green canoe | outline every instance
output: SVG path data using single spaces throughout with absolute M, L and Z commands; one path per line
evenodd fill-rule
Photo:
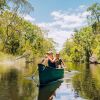
M 64 77 L 64 69 L 62 68 L 59 69 L 59 68 L 46 67 L 42 64 L 38 64 L 39 76 L 39 81 L 40 85 L 44 85 L 49 83 L 53 81 L 58 81 L 56 80 L 60 79 Z

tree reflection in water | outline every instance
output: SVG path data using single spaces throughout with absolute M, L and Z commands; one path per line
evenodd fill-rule
M 23 76 L 22 72 L 16 69 L 8 69 L 10 70 L 5 73 L 3 73 L 1 74 L 0 87 L 0 100 L 37 100 L 37 96 L 38 92 L 37 90 L 38 90 L 36 86 L 37 85 L 34 85 L 32 80 L 26 80 Z
M 73 71 L 66 73 L 64 80 L 64 81 L 61 85 L 61 82 L 57 82 L 53 84 L 50 84 L 47 86 L 39 88 L 34 83 L 32 79 L 33 78 L 27 79 L 26 78 L 27 76 L 31 76 L 34 70 L 35 73 L 36 68 L 31 67 L 27 68 L 23 70 L 13 69 L 7 69 L 6 73 L 5 71 L 4 73 L 0 68 L 0 100 L 56 100 L 61 100 L 61 98 L 65 98 L 68 100 L 74 100 L 71 98 L 74 98 L 76 100 L 85 100 L 83 99 L 92 100 L 100 100 L 100 65 L 84 65 L 80 64 L 80 65 L 75 64 L 71 66 L 72 71 L 73 70 L 78 70 L 81 72 L 79 73 L 73 73 Z M 71 75 L 74 77 L 69 77 Z
M 19 99 L 18 96 L 18 85 L 17 80 L 18 82 L 18 77 L 17 70 L 13 69 L 10 70 L 6 73 L 1 75 L 0 86 L 0 100 L 11 100 L 9 99 L 14 100 L 18 100 Z
M 75 90 L 78 94 L 84 98 L 91 100 L 100 100 L 100 84 L 98 88 L 97 84 L 96 77 L 93 76 L 92 72 L 93 68 L 91 66 L 90 67 L 88 63 L 84 68 L 80 74 L 76 75 L 73 79 L 73 85 L 75 89 Z

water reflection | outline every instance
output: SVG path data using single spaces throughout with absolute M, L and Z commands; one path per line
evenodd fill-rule
M 46 86 L 40 87 L 39 90 L 38 100 L 53 100 L 53 97 L 57 95 L 56 94 L 55 92 L 58 87 L 59 89 L 59 87 L 63 81 L 58 81 L 53 83 L 52 83 Z
M 93 68 L 92 64 L 90 67 L 90 65 L 86 65 L 85 67 L 84 65 L 84 68 L 82 72 L 83 73 L 81 73 L 77 75 L 73 78 L 73 85 L 76 92 L 77 90 L 77 92 L 80 96 L 89 100 L 100 100 L 100 84 L 98 87 L 97 85 L 96 76 L 95 78 L 92 72 L 92 71 L 95 72 L 92 70 L 96 68 Z M 96 67 L 95 65 L 94 67 Z
M 69 66 L 72 71 L 71 72 L 65 71 L 65 76 L 63 82 L 61 81 L 59 81 L 41 88 L 37 87 L 35 82 L 31 77 L 31 76 L 36 69 L 36 67 L 33 67 L 33 65 L 26 68 L 26 67 L 21 70 L 15 69 L 13 67 L 10 69 L 5 70 L 7 71 L 3 71 L 1 67 L 0 72 L 0 100 L 100 100 L 100 65 L 91 65 L 75 64 L 70 64 Z M 38 84 L 38 80 L 37 78 L 38 74 L 36 74 L 36 75 L 34 78 Z M 26 78 L 29 77 L 31 78 Z
M 39 89 L 39 95 L 38 100 L 85 100 L 85 99 L 80 97 L 80 95 L 78 95 L 77 91 L 74 90 L 72 82 L 73 76 L 79 72 L 76 71 L 72 71 L 70 72 L 66 72 L 65 75 L 65 79 L 64 77 L 63 81 L 60 85 L 59 87 L 59 82 L 57 87 L 57 83 L 49 85 Z
M 18 89 L 18 82 L 17 84 L 18 79 L 18 75 L 16 70 L 15 69 L 11 69 L 10 71 L 4 74 L 3 73 L 0 81 L 0 100 L 10 100 L 8 99 L 14 100 L 18 100 L 18 91 L 17 93 Z
M 11 69 L 5 73 L 3 73 L 1 74 L 0 85 L 0 100 L 37 100 L 38 88 L 37 90 L 36 84 L 35 86 L 32 80 L 26 80 L 23 76 L 22 72 L 16 69 Z

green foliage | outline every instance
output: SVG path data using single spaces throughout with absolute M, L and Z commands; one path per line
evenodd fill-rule
M 0 10 L 3 10 L 4 8 L 5 5 L 6 7 L 6 0 L 0 0 Z
M 78 31 L 76 31 L 72 38 L 72 40 L 66 42 L 65 46 L 65 50 L 64 51 L 68 54 L 66 55 L 70 56 L 73 61 L 78 62 L 83 61 L 81 62 L 85 61 L 89 62 L 89 58 L 92 56 L 93 52 L 93 47 L 94 49 L 96 45 L 95 44 L 95 36 L 92 32 L 92 28 L 90 27 L 87 27 L 83 28 Z
M 95 45 L 94 46 L 95 42 L 95 37 L 93 33 L 92 32 L 92 28 L 90 27 L 85 27 L 87 28 L 82 28 L 80 31 L 75 33 L 73 40 L 77 46 L 79 48 L 80 48 L 81 53 L 80 51 L 81 54 L 83 50 L 83 52 L 86 58 L 86 61 L 89 61 L 89 59 L 92 55 L 93 52 L 92 49 Z M 78 51 L 80 50 L 76 50 Z M 78 52 L 78 53 L 79 53 L 80 52 Z
M 88 7 L 87 11 L 91 13 L 90 14 L 88 17 L 88 21 L 90 21 L 90 24 L 91 26 L 81 28 L 80 30 L 75 30 L 75 33 L 71 39 L 66 41 L 65 46 L 64 44 L 64 48 L 62 52 L 63 52 L 63 55 L 67 55 L 63 57 L 67 58 L 66 57 L 68 58 L 68 56 L 70 60 L 77 62 L 89 62 L 90 57 L 94 56 L 94 54 L 96 58 L 100 59 L 100 33 L 99 35 L 100 31 L 100 4 L 98 3 L 94 3 L 92 6 Z
M 38 26 L 34 25 L 31 23 L 27 21 L 26 21 L 20 17 L 16 14 L 11 12 L 5 11 L 0 17 L 0 50 L 3 52 L 9 53 L 14 55 L 18 55 L 18 54 L 20 55 L 29 50 L 33 56 L 43 56 L 43 54 L 47 52 L 47 50 L 51 49 L 52 47 L 53 49 L 52 41 L 49 40 L 44 38 L 44 34 L 40 28 Z
M 0 0 L 0 12 L 6 10 L 4 9 L 9 9 L 14 12 L 27 13 L 31 13 L 29 12 L 33 11 L 33 7 L 29 2 L 29 0 Z
M 100 4 L 98 3 L 94 3 L 92 6 L 88 7 L 87 11 L 91 12 L 89 13 L 91 14 L 87 17 L 91 20 L 91 22 L 95 23 L 93 22 L 100 22 Z

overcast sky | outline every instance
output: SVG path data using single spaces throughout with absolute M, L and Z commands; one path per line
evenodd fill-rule
M 77 28 L 78 29 L 82 27 L 82 26 L 86 26 L 87 25 L 86 16 L 90 13 L 86 12 L 87 7 L 91 5 L 96 2 L 99 2 L 100 4 L 100 0 L 30 0 L 30 2 L 33 6 L 34 8 L 34 12 L 29 15 L 27 15 L 26 14 L 25 19 L 31 21 L 32 23 L 36 23 L 38 25 L 42 28 L 49 31 L 48 33 L 48 37 L 53 39 L 57 44 L 58 42 L 58 46 L 56 46 L 57 51 L 58 50 L 62 50 L 60 49 L 64 46 L 63 45 L 67 38 L 70 38 L 72 34 L 74 34 L 73 30 Z

